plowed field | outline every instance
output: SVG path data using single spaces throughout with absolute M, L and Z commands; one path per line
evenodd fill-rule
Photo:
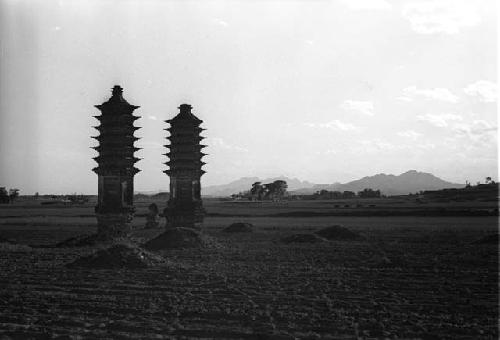
M 95 232 L 92 213 L 68 209 L 62 213 L 42 211 L 27 216 L 19 209 L 0 219 L 0 235 L 16 244 L 0 243 L 0 339 L 52 338 L 69 339 L 91 338 L 126 339 L 198 338 L 278 338 L 345 339 L 368 338 L 453 339 L 497 339 L 498 332 L 498 245 L 473 243 L 483 236 L 497 232 L 497 217 L 318 217 L 308 218 L 274 217 L 211 217 L 206 219 L 204 232 L 214 240 L 210 248 L 171 250 L 158 253 L 166 259 L 166 264 L 142 270 L 90 270 L 66 269 L 65 264 L 96 251 L 96 247 L 78 248 L 39 248 L 40 245 L 52 245 L 69 237 Z M 310 233 L 334 224 L 340 224 L 365 236 L 365 241 L 333 241 L 310 244 L 282 244 L 280 238 L 296 233 Z M 250 222 L 256 227 L 253 233 L 229 234 L 220 231 L 235 221 Z M 137 230 L 132 238 L 141 243 L 157 235 L 161 230 Z M 135 225 L 145 224 L 139 217 Z

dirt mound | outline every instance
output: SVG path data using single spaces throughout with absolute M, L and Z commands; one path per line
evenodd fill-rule
M 13 243 L 0 243 L 0 251 L 17 252 L 24 252 L 31 251 L 32 249 L 32 247 L 28 245 Z
M 499 243 L 499 234 L 497 233 L 495 234 L 493 234 L 487 235 L 473 242 L 473 244 L 491 244 L 498 245 Z
M 335 225 L 320 230 L 314 233 L 328 240 L 339 240 L 343 241 L 352 240 L 364 240 L 365 238 L 357 233 L 353 232 L 346 228 L 339 225 Z
M 18 244 L 18 243 L 1 236 L 0 237 L 0 251 L 7 251 L 11 252 L 20 251 L 27 251 L 31 250 L 31 247 L 27 245 L 22 244 Z
M 86 235 L 73 237 L 58 243 L 54 246 L 57 248 L 85 247 L 90 247 L 98 245 L 103 245 L 115 243 L 123 240 L 119 238 L 110 238 L 102 235 L 96 234 L 92 234 L 90 235 Z M 127 239 L 122 239 L 125 240 Z
M 186 228 L 175 228 L 169 229 L 155 238 L 145 243 L 143 247 L 149 250 L 165 250 L 170 249 L 193 248 L 198 248 L 204 246 L 204 241 L 201 235 L 196 231 L 192 229 Z
M 86 235 L 73 237 L 60 242 L 55 245 L 56 248 L 83 247 L 92 246 L 96 245 L 96 243 L 100 243 L 99 238 L 97 234 L 92 234 L 94 235 Z
M 281 242 L 286 244 L 295 243 L 316 243 L 326 241 L 322 238 L 315 234 L 295 234 L 285 237 L 280 240 Z
M 231 233 L 251 232 L 253 232 L 254 228 L 253 224 L 241 222 L 236 222 L 238 223 L 234 223 L 222 230 L 222 232 Z
M 3 243 L 14 244 L 16 243 L 4 237 L 0 236 L 0 243 Z
M 118 244 L 108 248 L 100 250 L 88 256 L 80 258 L 67 265 L 68 268 L 79 268 L 102 269 L 138 269 L 145 268 L 160 264 L 164 262 L 162 258 L 156 255 L 150 253 L 140 248 L 122 244 Z

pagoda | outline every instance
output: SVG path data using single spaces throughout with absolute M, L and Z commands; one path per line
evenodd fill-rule
M 134 142 L 140 138 L 134 136 L 134 132 L 140 128 L 133 125 L 139 117 L 133 115 L 133 111 L 140 107 L 129 104 L 122 96 L 123 89 L 119 86 L 113 86 L 111 99 L 102 104 L 94 106 L 101 111 L 101 115 L 94 117 L 100 121 L 100 125 L 95 128 L 101 133 L 96 137 L 91 137 L 98 141 L 99 145 L 93 148 L 100 154 L 93 159 L 99 164 L 93 170 L 98 176 L 98 202 L 95 209 L 98 225 L 98 236 L 113 237 L 126 235 L 130 230 L 130 225 L 135 209 L 133 205 L 133 195 L 134 191 L 133 180 L 134 175 L 140 171 L 133 165 L 140 159 L 133 156 L 134 152 L 140 149 L 134 146 Z
M 204 138 L 199 135 L 204 129 L 200 127 L 202 120 L 198 119 L 191 111 L 193 106 L 186 104 L 179 105 L 180 113 L 173 118 L 164 122 L 170 123 L 170 127 L 166 129 L 171 135 L 166 139 L 170 141 L 170 145 L 164 145 L 170 150 L 165 154 L 170 159 L 165 164 L 170 168 L 163 172 L 170 176 L 170 197 L 164 210 L 164 214 L 167 220 L 167 228 L 172 228 L 183 227 L 195 229 L 200 229 L 203 221 L 204 210 L 202 205 L 200 179 L 205 172 L 201 169 L 205 163 L 201 161 L 202 157 L 206 155 L 201 150 L 207 146 L 199 144 Z

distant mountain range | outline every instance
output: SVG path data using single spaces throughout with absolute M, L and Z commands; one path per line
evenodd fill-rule
M 229 196 L 236 193 L 249 190 L 254 182 L 270 183 L 276 180 L 285 180 L 288 185 L 288 191 L 292 194 L 311 194 L 319 190 L 340 191 L 351 191 L 356 192 L 361 191 L 366 188 L 370 188 L 374 190 L 379 190 L 386 195 L 403 195 L 428 190 L 436 190 L 450 188 L 459 188 L 464 187 L 464 184 L 453 183 L 445 181 L 429 173 L 421 172 L 415 170 L 411 170 L 397 176 L 395 175 L 380 174 L 365 177 L 347 183 L 321 184 L 313 184 L 313 183 L 283 176 L 274 178 L 260 179 L 257 177 L 245 177 L 227 184 L 204 187 L 201 192 L 205 196 Z

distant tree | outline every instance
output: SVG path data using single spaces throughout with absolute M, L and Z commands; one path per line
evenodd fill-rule
M 370 188 L 366 188 L 362 191 L 358 192 L 358 196 L 361 198 L 380 198 L 381 195 L 380 190 L 374 190 Z
M 239 199 L 243 199 L 248 198 L 250 201 L 252 198 L 252 194 L 251 196 L 250 191 L 243 191 L 236 194 L 232 194 L 230 197 L 235 200 Z
M 286 181 L 282 180 L 277 180 L 272 183 L 272 185 L 274 193 L 274 199 L 281 200 L 286 195 L 288 186 Z
M 323 199 L 339 199 L 343 197 L 342 194 L 342 192 L 338 191 L 329 191 L 324 189 L 319 191 L 318 191 L 312 195 L 316 198 Z
M 69 195 L 65 198 L 68 200 L 73 204 L 84 204 L 88 202 L 89 200 L 90 199 L 86 196 L 82 194 L 78 194 L 74 193 L 71 195 Z
M 286 181 L 280 180 L 276 180 L 275 182 L 269 183 L 263 185 L 264 198 L 269 199 L 275 201 L 280 200 L 286 195 L 287 189 L 287 185 Z
M 315 192 L 313 196 L 317 199 L 328 199 L 329 193 L 330 192 L 324 189 L 323 189 L 316 192 Z
M 263 199 L 269 199 L 272 197 L 274 189 L 272 183 L 262 184 L 263 191 L 262 196 Z
M 253 183 L 252 187 L 248 193 L 249 197 L 253 200 L 264 200 L 262 199 L 271 200 L 281 200 L 287 193 L 287 189 L 288 187 L 286 181 L 281 180 L 277 180 L 271 183 L 262 184 L 261 182 L 257 182 Z
M 19 195 L 19 189 L 13 188 L 15 189 L 9 189 L 9 198 L 11 203 L 13 203 L 15 200 Z
M 5 187 L 0 187 L 0 204 L 8 204 L 10 201 L 10 199 L 7 191 Z
M 252 187 L 250 191 L 251 196 L 253 200 L 262 200 L 262 199 L 264 195 L 264 187 L 261 182 L 256 182 L 252 184 Z
M 39 197 L 39 192 L 36 192 L 34 195 L 35 200 L 37 200 Z
M 353 198 L 357 195 L 354 192 L 350 191 L 344 191 L 342 194 L 342 198 Z
M 342 192 L 338 191 L 332 191 L 331 194 L 332 198 L 337 199 L 342 198 Z

